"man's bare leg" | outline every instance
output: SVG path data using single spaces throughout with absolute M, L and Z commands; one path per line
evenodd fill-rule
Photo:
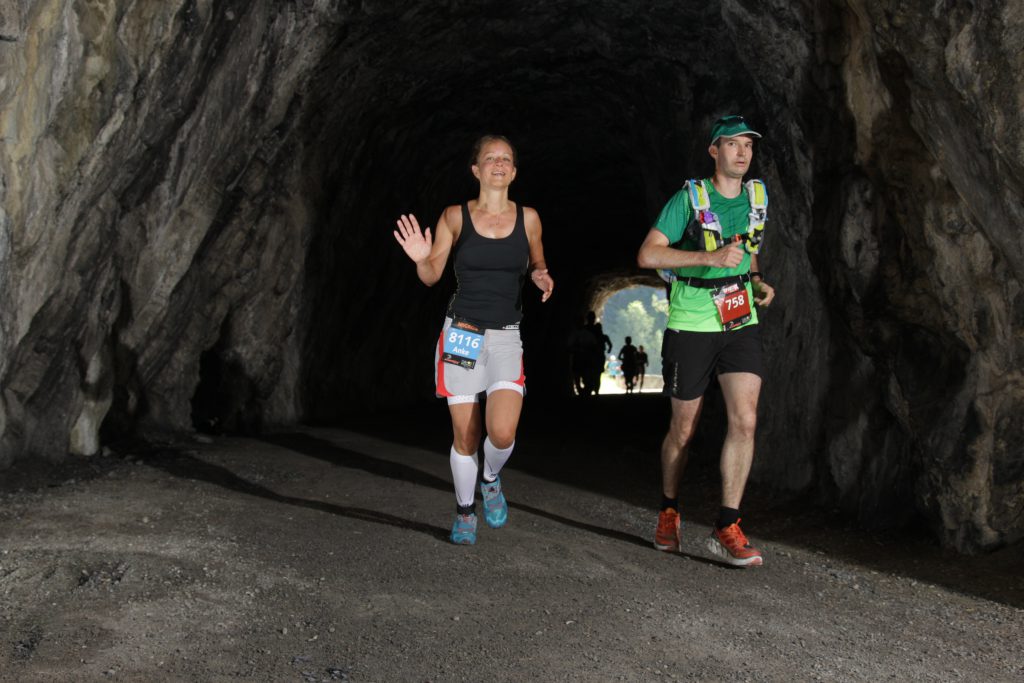
M 679 483 L 688 458 L 688 446 L 692 438 L 703 404 L 703 396 L 690 400 L 682 400 L 672 397 L 671 402 L 671 416 L 669 429 L 663 441 L 661 452 L 663 495 L 667 498 L 677 498 Z
M 757 415 L 757 406 L 761 383 L 761 378 L 752 373 L 737 372 L 718 375 L 725 401 L 728 420 L 728 429 L 721 456 L 720 465 L 722 480 L 722 505 L 717 522 L 706 544 L 710 551 L 730 564 L 737 566 L 755 566 L 763 564 L 762 553 L 751 545 L 739 525 L 739 510 L 753 458 Z
M 725 402 L 728 420 L 728 428 L 722 451 L 720 464 L 722 480 L 722 503 L 724 507 L 739 509 L 753 460 L 758 400 L 762 382 L 760 377 L 751 373 L 738 372 L 719 375 L 719 380 Z
M 703 397 L 690 400 L 671 399 L 672 412 L 669 429 L 662 443 L 662 476 L 664 500 L 660 510 L 655 536 L 654 547 L 659 550 L 670 552 L 678 552 L 680 548 L 680 537 L 681 519 L 678 513 L 678 489 L 681 476 L 686 464 L 688 453 L 688 447 L 701 411 Z

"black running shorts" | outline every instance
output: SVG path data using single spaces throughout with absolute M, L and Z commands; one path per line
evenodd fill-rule
M 748 372 L 763 378 L 762 361 L 762 351 L 759 326 L 755 324 L 728 332 L 692 332 L 669 329 L 665 331 L 662 348 L 663 374 L 665 391 L 671 396 L 683 400 L 693 400 L 703 395 L 710 381 L 712 372 L 723 374 L 737 372 Z

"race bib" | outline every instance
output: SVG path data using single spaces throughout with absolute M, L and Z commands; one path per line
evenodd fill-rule
M 748 294 L 746 287 L 739 284 L 731 284 L 713 291 L 713 297 L 719 316 L 723 331 L 728 331 L 749 322 L 752 316 Z
M 484 345 L 484 330 L 465 321 L 454 321 L 446 331 L 444 337 L 442 359 L 445 362 L 469 369 L 474 368 Z

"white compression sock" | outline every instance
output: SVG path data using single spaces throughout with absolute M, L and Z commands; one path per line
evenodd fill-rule
M 483 476 L 486 481 L 493 481 L 497 478 L 500 471 L 510 457 L 515 445 L 514 441 L 510 446 L 504 449 L 499 449 L 495 447 L 488 437 L 485 440 L 483 448 L 484 456 L 484 467 Z
M 477 452 L 470 455 L 464 455 L 457 452 L 453 445 L 450 452 L 450 464 L 452 472 L 455 491 L 457 501 L 460 506 L 470 506 L 474 504 L 476 486 L 478 474 L 479 462 Z

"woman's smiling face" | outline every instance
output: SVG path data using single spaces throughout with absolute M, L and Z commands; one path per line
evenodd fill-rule
M 496 186 L 509 186 L 516 174 L 513 151 L 508 144 L 500 140 L 493 140 L 486 143 L 481 149 L 476 162 L 472 167 L 473 174 L 482 184 Z

